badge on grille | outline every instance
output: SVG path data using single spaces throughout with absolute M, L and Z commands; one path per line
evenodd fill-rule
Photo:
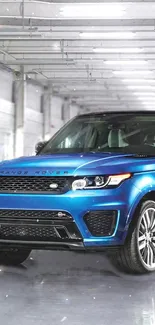
M 61 212 L 58 212 L 58 215 L 57 213 L 58 217 L 61 217 L 59 218 L 64 217 L 66 216 L 66 213 Z
M 52 189 L 57 189 L 58 188 L 58 184 L 57 183 L 53 183 L 48 186 Z

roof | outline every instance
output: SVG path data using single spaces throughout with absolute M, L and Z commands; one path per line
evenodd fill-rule
M 76 118 L 82 117 L 85 116 L 103 116 L 108 114 L 109 115 L 124 114 L 128 115 L 133 114 L 139 115 L 143 114 L 150 115 L 155 115 L 155 111 L 143 110 L 137 110 L 123 111 L 119 110 L 121 111 L 113 111 L 109 112 L 109 111 L 98 112 L 94 112 L 82 114 L 77 116 Z

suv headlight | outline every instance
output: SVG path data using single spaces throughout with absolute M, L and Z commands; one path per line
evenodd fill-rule
M 131 176 L 130 172 L 125 174 L 122 174 L 105 176 L 87 177 L 81 178 L 74 180 L 72 184 L 72 188 L 73 190 L 88 189 L 98 189 L 105 188 L 116 187 L 120 185 L 123 181 L 130 178 Z

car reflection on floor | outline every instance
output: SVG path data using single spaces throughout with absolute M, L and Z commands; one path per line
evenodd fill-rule
M 2 324 L 13 325 L 17 324 L 24 325 L 56 325 L 62 323 L 72 325 L 92 325 L 96 324 L 101 325 L 121 324 L 128 325 L 151 325 L 155 324 L 155 295 L 154 284 L 155 274 L 151 274 L 146 276 L 135 276 L 120 273 L 112 267 L 103 254 L 90 254 L 66 252 L 34 251 L 24 265 L 16 268 L 0 266 L 0 311 Z

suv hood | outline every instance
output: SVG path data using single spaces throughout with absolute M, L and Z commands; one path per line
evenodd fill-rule
M 53 175 L 51 176 L 75 175 L 84 176 L 88 175 L 115 174 L 129 172 L 138 172 L 155 170 L 155 157 L 143 157 L 139 158 L 134 155 L 130 154 L 126 154 L 106 153 L 89 153 L 79 154 L 55 154 L 42 156 L 22 157 L 20 158 L 2 162 L 0 164 L 0 175 L 24 175 L 42 175 L 46 176 Z

